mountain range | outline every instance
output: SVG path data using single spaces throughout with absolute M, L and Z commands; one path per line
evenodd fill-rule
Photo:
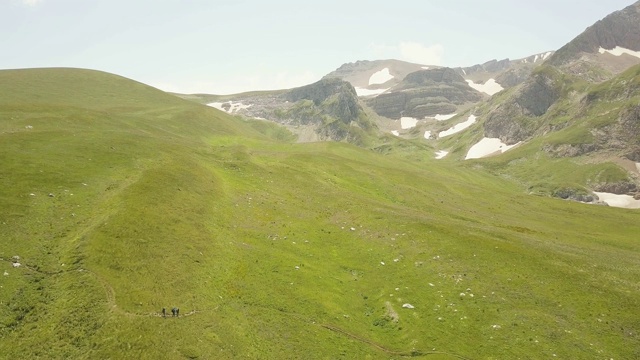
M 608 180 L 591 177 L 572 183 L 556 184 L 545 191 L 550 194 L 571 194 L 572 198 L 583 199 L 584 195 L 606 189 L 617 189 L 616 194 L 640 197 L 640 170 L 636 165 L 640 151 L 640 142 L 636 115 L 638 111 L 637 66 L 640 62 L 640 4 L 636 3 L 603 18 L 557 51 L 550 51 L 515 60 L 493 60 L 473 66 L 456 68 L 414 64 L 396 60 L 361 61 L 345 64 L 327 75 L 319 82 L 299 89 L 243 94 L 220 97 L 209 95 L 190 95 L 191 99 L 216 106 L 233 114 L 271 120 L 287 126 L 302 142 L 319 140 L 348 141 L 364 146 L 376 147 L 375 133 L 391 133 L 405 139 L 422 140 L 421 147 L 432 147 L 439 156 L 460 160 L 468 159 L 469 152 L 475 146 L 481 157 L 498 154 L 516 147 L 519 153 L 538 152 L 552 159 L 569 158 L 582 163 L 615 164 L 625 176 L 615 176 Z M 537 188 L 539 184 L 531 183 L 530 188 Z M 548 172 L 542 165 L 540 173 Z
M 0 70 L 0 355 L 8 359 L 308 359 L 379 359 L 420 357 L 432 359 L 640 359 L 640 318 L 637 311 L 640 294 L 640 200 L 640 6 L 638 2 L 599 21 L 562 48 L 516 60 L 496 60 L 464 68 L 418 65 L 395 60 L 361 61 L 344 65 L 315 83 L 292 89 L 227 95 L 167 93 L 128 78 L 95 70 L 64 68 Z

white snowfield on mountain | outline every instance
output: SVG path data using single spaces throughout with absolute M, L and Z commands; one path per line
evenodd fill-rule
M 355 87 L 356 92 L 358 97 L 362 97 L 373 96 L 381 94 L 385 92 L 390 89 L 372 89 L 372 90 L 364 88 Z
M 438 121 L 445 121 L 450 119 L 456 116 L 458 114 L 454 113 L 452 114 L 439 114 L 435 115 L 434 119 Z
M 470 87 L 480 92 L 483 92 L 491 96 L 505 89 L 492 78 L 488 80 L 483 84 L 478 84 L 471 80 L 466 80 Z
M 436 159 L 442 159 L 447 156 L 449 152 L 444 150 L 439 150 L 441 151 L 436 152 Z
M 632 196 L 628 195 L 619 195 L 610 193 L 598 192 L 593 192 L 598 196 L 601 201 L 603 201 L 612 207 L 615 207 L 631 209 L 640 209 L 640 200 L 635 200 Z
M 207 105 L 226 112 L 230 114 L 231 114 L 240 110 L 245 109 L 246 109 L 252 106 L 251 104 L 247 105 L 245 105 L 241 102 L 236 102 L 231 101 L 227 102 L 218 102 L 208 103 Z M 228 110 L 223 107 L 224 104 L 229 104 L 230 106 Z
M 599 49 L 599 53 L 602 54 L 607 53 L 611 54 L 615 56 L 621 56 L 624 54 L 626 54 L 640 58 L 640 51 L 635 51 L 618 46 L 614 47 L 616 48 L 610 50 L 602 48 L 601 46 Z
M 369 80 L 369 85 L 374 85 L 383 84 L 390 80 L 394 78 L 394 76 L 390 74 L 389 69 L 390 68 L 385 68 L 377 72 L 372 75 L 371 76 Z
M 551 52 L 547 52 L 547 53 L 539 55 L 536 55 L 534 59 L 534 63 L 538 61 L 539 60 L 545 60 L 553 53 Z
M 512 145 L 507 145 L 498 138 L 487 138 L 485 137 L 479 142 L 472 146 L 469 150 L 464 160 L 482 158 L 493 154 L 498 152 L 503 153 L 520 144 L 519 143 Z
M 439 133 L 438 135 L 440 138 L 452 135 L 459 132 L 464 130 L 472 125 L 476 122 L 476 116 L 472 115 L 470 115 L 467 120 L 461 123 L 456 124 L 456 125 L 446 130 Z
M 400 122 L 401 120 L 401 128 L 404 129 L 410 129 L 416 126 L 418 121 L 420 121 L 418 119 L 411 117 L 401 117 Z

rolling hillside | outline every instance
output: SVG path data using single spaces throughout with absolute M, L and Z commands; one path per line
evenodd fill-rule
M 243 120 L 111 74 L 79 69 L 0 70 L 0 317 L 0 353 L 9 358 L 138 358 L 142 359 L 279 358 L 337 358 L 376 359 L 423 357 L 430 359 L 589 358 L 639 358 L 640 320 L 637 314 L 640 270 L 640 213 L 529 195 L 520 183 L 475 162 L 436 161 L 431 152 L 408 141 L 393 138 L 373 151 L 341 142 L 293 144 L 287 131 L 268 122 Z M 161 308 L 180 307 L 180 317 L 161 317 Z

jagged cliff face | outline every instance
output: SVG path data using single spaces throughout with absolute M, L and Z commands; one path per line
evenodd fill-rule
M 361 61 L 345 64 L 324 78 L 338 78 L 348 81 L 354 86 L 359 97 L 379 115 L 391 119 L 398 119 L 402 117 L 410 117 L 418 119 L 440 115 L 454 114 L 463 112 L 504 89 L 516 86 L 524 82 L 534 69 L 545 61 L 554 52 L 547 52 L 515 60 L 506 59 L 489 61 L 485 63 L 463 68 L 451 68 L 413 64 L 395 60 Z
M 314 106 L 318 108 L 321 112 L 341 121 L 347 125 L 354 121 L 357 121 L 362 112 L 362 108 L 358 102 L 357 95 L 353 87 L 347 82 L 336 79 L 324 79 L 316 83 L 298 88 L 293 89 L 283 95 L 286 101 L 296 103 L 300 101 L 308 100 L 312 101 Z
M 325 78 L 313 84 L 285 91 L 241 94 L 229 96 L 225 102 L 214 103 L 210 104 L 230 113 L 248 117 L 264 119 L 284 125 L 293 132 L 299 135 L 299 140 L 303 142 L 314 141 L 345 141 L 362 144 L 376 132 L 376 126 L 365 114 L 353 86 L 347 82 L 336 78 Z
M 477 83 L 483 83 L 491 79 L 504 88 L 510 88 L 518 85 L 524 82 L 536 67 L 544 63 L 554 52 L 550 51 L 544 53 L 536 54 L 525 58 L 513 60 L 508 59 L 498 60 L 492 60 L 485 63 L 463 68 L 455 68 L 456 72 L 467 80 L 471 80 Z
M 640 6 L 640 1 L 636 3 L 622 10 L 613 13 L 586 29 L 583 33 L 557 51 L 549 60 L 549 64 L 555 66 L 560 67 L 570 65 L 572 62 L 579 61 L 585 54 L 592 55 L 600 54 L 600 48 L 610 50 L 619 47 L 640 52 Z
M 580 98 L 580 91 L 586 91 L 588 86 L 584 82 L 595 84 L 611 79 L 621 72 L 640 62 L 640 52 L 634 55 L 634 51 L 640 50 L 640 1 L 622 10 L 615 12 L 596 23 L 552 55 L 544 65 L 542 71 L 535 71 L 504 100 L 493 107 L 486 117 L 484 127 L 486 136 L 500 138 L 508 144 L 513 144 L 545 131 L 553 130 L 548 124 L 552 120 L 545 114 L 561 100 L 565 100 L 569 97 Z M 600 147 L 592 145 L 579 149 L 578 154 L 593 150 Z M 606 51 L 617 48 L 617 56 Z M 573 106 L 565 102 L 564 106 L 568 107 Z
M 537 128 L 529 119 L 534 119 L 542 116 L 560 98 L 562 90 L 559 80 L 554 77 L 555 72 L 538 72 L 532 76 L 505 101 L 499 103 L 486 117 L 484 128 L 486 137 L 493 138 L 498 138 L 508 145 L 514 144 L 524 140 L 533 135 Z
M 367 104 L 378 114 L 393 119 L 398 119 L 404 116 L 418 118 L 422 118 L 439 114 L 447 114 L 456 113 L 463 106 L 476 103 L 484 99 L 483 95 L 470 87 L 463 77 L 459 75 L 450 67 L 417 71 L 407 75 L 402 82 L 395 86 L 391 92 L 382 94 L 367 100 Z

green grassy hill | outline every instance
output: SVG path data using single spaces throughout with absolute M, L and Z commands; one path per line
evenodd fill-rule
M 0 70 L 0 273 L 0 353 L 9 358 L 165 358 L 384 359 L 416 356 L 431 359 L 638 358 L 640 274 L 640 212 L 586 205 L 527 195 L 520 185 L 476 168 L 431 160 L 431 155 L 412 160 L 389 152 L 385 155 L 341 143 L 291 144 L 270 124 L 246 122 L 114 75 L 76 69 Z M 181 317 L 162 319 L 160 310 L 179 306 Z

